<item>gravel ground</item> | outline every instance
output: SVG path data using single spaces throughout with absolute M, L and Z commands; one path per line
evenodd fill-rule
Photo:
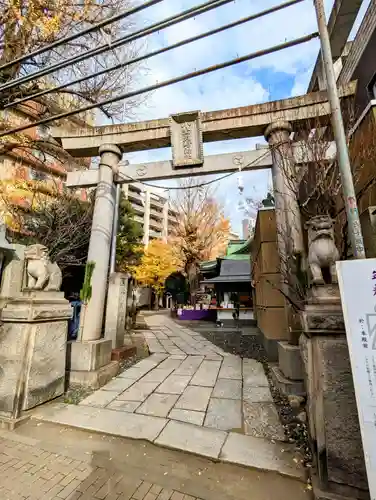
M 312 461 L 312 454 L 309 442 L 307 423 L 299 419 L 297 415 L 301 414 L 305 415 L 304 408 L 304 403 L 294 408 L 290 403 L 289 398 L 280 392 L 274 385 L 269 372 L 269 367 L 267 363 L 265 363 L 264 368 L 269 381 L 269 384 L 274 402 L 278 411 L 280 419 L 289 442 L 295 444 L 297 450 L 299 451 L 303 458 L 304 465 L 307 467 L 311 467 Z
M 266 362 L 266 353 L 263 346 L 260 342 L 260 334 L 257 327 L 250 327 L 235 329 L 224 328 L 213 326 L 212 328 L 206 324 L 203 325 L 198 323 L 199 324 L 188 324 L 189 328 L 199 333 L 214 344 L 222 349 L 226 352 L 237 355 L 241 357 L 255 359 L 261 362 Z
M 303 411 L 304 406 L 293 408 L 290 403 L 289 399 L 280 392 L 274 385 L 270 376 L 270 371 L 265 350 L 260 341 L 260 332 L 257 327 L 249 327 L 236 329 L 224 328 L 209 325 L 202 322 L 191 322 L 187 326 L 205 337 L 226 352 L 245 358 L 250 358 L 262 362 L 268 379 L 274 402 L 275 402 L 287 438 L 290 443 L 295 443 L 297 449 L 301 453 L 304 463 L 307 467 L 311 467 L 312 457 L 311 450 L 309 444 L 308 431 L 306 423 L 297 418 L 299 414 Z

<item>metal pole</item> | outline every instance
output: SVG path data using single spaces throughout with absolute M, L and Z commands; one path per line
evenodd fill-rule
M 115 273 L 116 259 L 117 233 L 118 229 L 119 215 L 119 208 L 121 192 L 121 185 L 117 183 L 116 188 L 116 193 L 115 202 L 114 215 L 112 235 L 111 249 L 110 268 L 110 274 Z
M 327 85 L 327 90 L 331 111 L 331 117 L 335 140 L 337 148 L 338 161 L 342 184 L 343 195 L 347 217 L 349 234 L 354 257 L 358 259 L 366 258 L 359 215 L 348 150 L 344 125 L 340 105 L 335 74 L 334 69 L 329 35 L 326 22 L 323 0 L 313 0 L 315 6 L 320 38 L 322 58 L 323 62 Z

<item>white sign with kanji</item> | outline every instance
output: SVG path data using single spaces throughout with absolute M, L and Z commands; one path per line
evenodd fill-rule
M 376 259 L 343 261 L 337 262 L 337 269 L 345 324 L 358 411 L 371 500 L 376 500 Z

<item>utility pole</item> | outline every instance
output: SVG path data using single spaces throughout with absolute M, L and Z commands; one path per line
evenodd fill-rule
M 348 223 L 348 227 L 354 258 L 358 259 L 362 259 L 366 258 L 359 215 L 348 150 L 345 130 L 341 111 L 333 62 L 331 48 L 324 7 L 323 0 L 313 0 L 316 12 L 318 26 L 320 38 L 322 59 L 326 78 L 328 99 L 330 104 L 332 125 L 336 144 L 339 167 L 341 177 L 343 194 Z

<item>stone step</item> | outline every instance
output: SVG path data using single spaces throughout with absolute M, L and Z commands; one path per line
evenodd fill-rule
M 238 433 L 219 430 L 171 420 L 163 418 L 116 411 L 105 408 L 98 408 L 60 403 L 52 403 L 36 409 L 31 413 L 31 418 L 64 426 L 77 428 L 88 431 L 128 438 L 146 440 L 157 445 L 186 452 L 224 462 L 267 471 L 271 471 L 300 480 L 305 480 L 305 472 L 301 464 L 299 455 L 295 455 L 294 446 L 286 443 L 273 443 L 266 439 L 252 437 Z
M 297 381 L 289 379 L 284 376 L 277 363 L 270 365 L 270 372 L 274 386 L 282 393 L 286 395 L 290 395 L 305 396 L 306 393 L 304 383 L 303 381 Z

